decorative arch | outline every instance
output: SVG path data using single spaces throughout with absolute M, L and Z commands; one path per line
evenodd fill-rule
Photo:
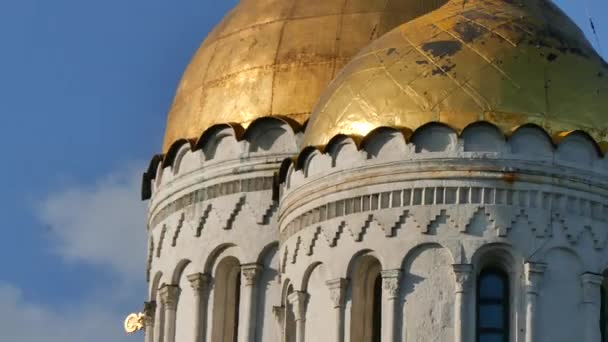
M 174 270 L 171 277 L 171 284 L 175 285 L 179 284 L 182 274 L 185 269 L 191 262 L 189 259 L 183 259 L 179 261 Z
M 380 342 L 382 333 L 382 279 L 381 275 L 382 269 L 382 265 L 379 259 L 371 251 L 367 253 L 361 253 L 351 261 L 349 276 L 351 280 L 350 289 L 350 300 L 352 301 L 351 314 L 351 326 L 350 330 L 351 342 Z
M 471 282 L 472 292 L 471 300 L 476 314 L 475 326 L 476 338 L 487 332 L 481 319 L 482 315 L 481 311 L 487 310 L 488 305 L 495 306 L 494 311 L 499 307 L 504 319 L 501 324 L 494 333 L 501 334 L 507 339 L 518 335 L 517 326 L 524 323 L 515 319 L 522 319 L 516 315 L 523 294 L 522 281 L 524 274 L 523 266 L 525 261 L 523 256 L 516 251 L 509 243 L 490 243 L 480 247 L 472 254 L 471 261 L 473 268 L 473 278 Z M 482 287 L 486 281 L 493 284 L 497 289 L 500 283 L 503 293 L 488 293 Z
M 403 271 L 402 282 L 398 296 L 400 305 L 397 315 L 397 333 L 404 341 L 447 341 L 454 340 L 454 319 L 455 293 L 454 258 L 451 250 L 444 245 L 434 242 L 425 242 L 413 245 L 406 253 L 400 264 Z
M 303 274 L 302 281 L 299 288 L 300 288 L 302 292 L 307 292 L 309 283 L 310 277 L 315 269 L 319 266 L 322 265 L 322 262 L 317 261 L 309 264 Z
M 218 262 L 213 275 L 214 282 L 213 293 L 212 342 L 238 342 L 240 307 L 241 279 L 241 263 L 235 256 L 225 256 Z
M 204 273 L 210 274 L 214 274 L 214 270 L 217 265 L 217 261 L 222 258 L 228 256 L 232 256 L 239 260 L 244 260 L 242 252 L 236 244 L 232 243 L 225 243 L 219 245 L 210 252 L 205 262 L 203 267 Z

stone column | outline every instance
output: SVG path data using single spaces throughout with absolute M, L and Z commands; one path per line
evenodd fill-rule
M 144 315 L 144 324 L 145 342 L 154 342 L 154 327 L 155 323 L 156 305 L 156 301 L 151 301 L 149 302 L 145 302 L 143 311 Z
M 395 324 L 396 306 L 399 293 L 401 274 L 402 272 L 399 268 L 394 270 L 386 270 L 381 272 L 383 293 L 382 298 L 382 342 L 395 342 Z
M 256 317 L 256 304 L 257 294 L 256 296 L 257 282 L 258 278 L 262 270 L 262 266 L 255 264 L 245 264 L 241 266 L 242 284 L 240 304 L 241 306 L 241 317 L 239 323 L 241 331 L 239 333 L 239 342 L 254 342 L 255 337 Z
M 207 302 L 210 288 L 211 276 L 207 274 L 197 273 L 186 276 L 193 290 L 194 298 L 194 310 L 193 314 L 194 326 L 194 342 L 202 342 L 206 332 L 207 314 Z
M 177 305 L 181 289 L 176 285 L 164 285 L 160 290 L 160 294 L 163 307 L 165 312 L 164 342 L 175 342 L 175 337 L 176 315 Z
M 332 280 L 328 281 L 327 280 L 326 284 L 329 288 L 333 307 L 335 312 L 335 333 L 334 342 L 343 342 L 344 338 L 344 316 L 345 292 L 347 284 L 347 280 L 342 278 Z
M 288 302 L 292 305 L 294 313 L 296 324 L 296 342 L 305 342 L 305 327 L 306 313 L 306 309 L 308 298 L 308 294 L 304 292 L 299 291 L 291 293 L 288 297 Z
M 535 263 L 527 262 L 524 269 L 525 275 L 525 288 L 526 294 L 525 298 L 526 302 L 526 333 L 525 342 L 533 342 L 537 341 L 538 336 L 536 336 L 536 327 L 538 323 L 537 312 L 537 304 L 541 282 L 547 266 L 543 263 Z
M 600 275 L 592 273 L 586 273 L 581 276 L 583 295 L 584 317 L 585 324 L 583 336 L 584 336 L 584 341 L 589 342 L 597 342 L 601 341 L 601 334 L 599 322 L 600 322 L 601 298 L 601 286 L 604 278 Z
M 285 333 L 286 315 L 286 311 L 285 306 L 273 306 L 272 312 L 274 317 L 277 324 L 277 331 L 279 332 L 277 337 L 277 341 L 284 341 L 285 339 Z
M 470 291 L 470 280 L 473 269 L 472 265 L 468 264 L 453 264 L 453 270 L 455 277 L 455 287 L 454 310 L 454 342 L 467 342 L 468 313 L 468 309 L 467 304 L 469 300 L 468 295 Z

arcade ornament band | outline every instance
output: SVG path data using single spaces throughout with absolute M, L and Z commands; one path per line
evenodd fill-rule
M 144 329 L 145 325 L 144 324 L 144 313 L 133 313 L 129 315 L 128 315 L 124 322 L 124 328 L 127 334 L 132 334 Z

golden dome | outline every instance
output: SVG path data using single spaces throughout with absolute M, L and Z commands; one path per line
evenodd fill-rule
M 584 130 L 599 143 L 608 142 L 608 66 L 594 50 L 577 26 L 549 0 L 452 0 L 436 11 L 404 24 L 375 41 L 355 57 L 340 73 L 325 92 L 311 117 L 305 134 L 304 145 L 323 146 L 337 134 L 363 136 L 379 126 L 391 126 L 414 130 L 430 122 L 444 123 L 459 131 L 474 122 L 485 121 L 494 124 L 507 134 L 523 124 L 536 124 L 555 137 L 574 130 Z
M 209 35 L 198 50 L 184 74 L 168 117 L 163 150 L 167 151 L 174 142 L 182 138 L 198 138 L 207 128 L 219 123 L 240 123 L 245 127 L 256 118 L 271 115 L 284 116 L 303 123 L 308 117 L 321 92 L 348 60 L 372 40 L 402 23 L 437 8 L 448 0 L 242 0 Z

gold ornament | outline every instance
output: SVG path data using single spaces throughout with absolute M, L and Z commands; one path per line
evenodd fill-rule
M 133 313 L 129 315 L 128 315 L 124 322 L 124 328 L 127 333 L 131 334 L 139 331 L 144 329 L 145 325 L 144 324 L 144 314 L 142 313 Z

